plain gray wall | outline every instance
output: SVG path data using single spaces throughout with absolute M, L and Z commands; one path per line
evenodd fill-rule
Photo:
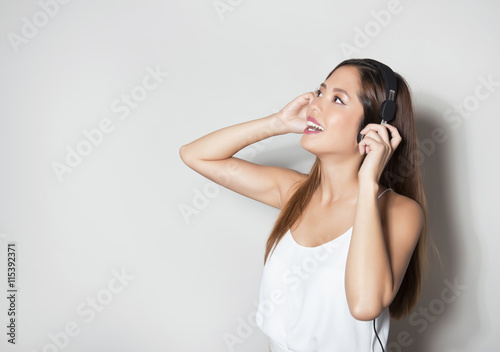
M 238 0 L 204 1 L 1 1 L 0 84 L 0 164 L 0 274 L 1 278 L 0 326 L 8 326 L 6 273 L 7 243 L 15 240 L 18 252 L 17 350 L 2 333 L 1 351 L 198 351 L 267 351 L 265 336 L 254 325 L 245 326 L 254 317 L 264 257 L 265 242 L 279 211 L 223 188 L 183 165 L 178 153 L 180 146 L 219 128 L 270 115 L 301 94 L 316 89 L 335 65 L 349 57 L 370 57 L 385 62 L 406 78 L 413 92 L 418 133 L 422 151 L 422 169 L 429 206 L 429 233 L 441 252 L 443 271 L 430 251 L 430 271 L 412 319 L 393 320 L 388 351 L 495 351 L 500 342 L 498 321 L 500 224 L 498 214 L 498 145 L 500 89 L 498 1 L 242 1 Z M 285 166 L 307 173 L 315 157 L 299 146 L 300 134 L 274 137 L 244 149 L 236 155 L 261 164 Z M 230 349 L 223 339 L 236 336 L 236 344 Z M 198 212 L 186 218 L 181 211 L 190 207 Z

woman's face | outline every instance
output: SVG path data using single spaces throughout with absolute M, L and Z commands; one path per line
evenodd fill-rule
M 358 97 L 358 92 L 360 88 L 359 79 L 359 75 L 356 67 L 345 65 L 335 70 L 326 81 L 322 83 L 315 97 L 308 107 L 307 113 L 308 119 L 313 118 L 324 128 L 321 132 L 308 134 L 305 131 L 300 141 L 301 146 L 305 149 L 318 156 L 327 154 L 354 153 L 358 151 L 357 145 L 358 125 L 363 116 L 363 107 Z

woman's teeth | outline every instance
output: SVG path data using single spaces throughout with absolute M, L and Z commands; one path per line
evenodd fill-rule
M 317 125 L 310 121 L 307 121 L 308 130 L 311 131 L 315 131 L 320 130 L 318 131 L 322 131 L 325 129 L 321 126 Z

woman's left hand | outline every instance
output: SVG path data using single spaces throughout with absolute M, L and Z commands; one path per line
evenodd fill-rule
M 360 154 L 366 153 L 367 154 L 358 172 L 358 178 L 359 182 L 371 181 L 372 182 L 378 183 L 384 169 L 391 157 L 394 151 L 398 146 L 402 140 L 402 138 L 396 128 L 388 123 L 384 125 L 372 123 L 366 126 L 360 133 L 365 136 L 358 145 Z M 392 138 L 388 137 L 390 132 Z

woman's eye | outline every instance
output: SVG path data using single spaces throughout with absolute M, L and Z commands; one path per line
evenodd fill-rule
M 335 103 L 337 99 L 338 101 L 339 99 L 340 103 L 344 104 L 342 100 L 337 96 L 334 96 L 334 101 Z
M 337 102 L 337 100 L 341 102 L 340 103 L 345 105 L 343 101 L 337 96 L 334 96 L 333 102 Z M 320 95 L 321 94 L 322 94 L 320 90 L 318 89 L 315 93 L 317 94 L 315 95 L 319 97 Z

